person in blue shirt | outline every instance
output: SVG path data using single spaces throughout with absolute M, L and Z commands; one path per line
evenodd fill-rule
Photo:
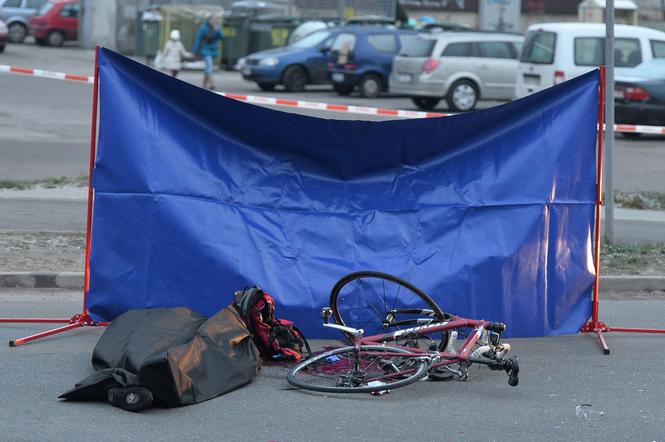
M 218 56 L 219 50 L 219 42 L 225 37 L 222 29 L 219 25 L 216 15 L 210 15 L 206 21 L 200 27 L 198 31 L 192 52 L 201 56 L 205 62 L 205 69 L 203 81 L 203 88 L 213 90 L 215 87 L 213 79 L 213 73 L 214 59 Z

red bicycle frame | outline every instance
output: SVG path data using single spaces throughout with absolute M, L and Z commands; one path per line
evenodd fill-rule
M 400 330 L 394 332 L 364 337 L 354 335 L 353 344 L 359 351 L 361 345 L 379 345 L 391 342 L 395 342 L 399 339 L 414 336 L 420 336 L 463 328 L 474 328 L 458 353 L 454 353 L 396 345 L 391 345 L 390 348 L 397 348 L 405 350 L 410 353 L 396 353 L 392 356 L 407 357 L 435 356 L 442 360 L 432 363 L 431 368 L 469 361 L 469 362 L 490 364 L 490 361 L 471 359 L 472 350 L 484 331 L 493 331 L 501 333 L 505 330 L 505 324 L 483 320 L 478 320 L 455 317 L 447 321 L 432 323 Z M 387 352 L 386 355 L 393 355 Z

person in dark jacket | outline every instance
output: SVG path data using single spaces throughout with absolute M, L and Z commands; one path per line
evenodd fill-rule
M 204 24 L 199 28 L 193 49 L 193 52 L 201 56 L 205 62 L 205 69 L 203 81 L 203 88 L 214 90 L 213 72 L 214 60 L 218 55 L 219 51 L 219 43 L 224 37 L 223 31 L 219 25 L 216 15 L 210 15 Z

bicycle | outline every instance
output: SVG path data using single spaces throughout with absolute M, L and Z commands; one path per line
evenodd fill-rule
M 464 318 L 445 313 L 426 293 L 406 281 L 387 273 L 365 271 L 347 274 L 334 285 L 330 296 L 330 306 L 322 309 L 324 327 L 341 330 L 353 345 L 330 350 L 307 359 L 292 369 L 287 376 L 288 382 L 296 387 L 309 390 L 334 393 L 376 393 L 408 385 L 426 377 L 431 380 L 443 380 L 456 377 L 461 381 L 468 380 L 468 368 L 473 364 L 487 365 L 491 370 L 502 370 L 507 373 L 509 386 L 517 386 L 519 381 L 519 360 L 517 356 L 505 357 L 511 348 L 509 344 L 499 342 L 506 327 L 504 323 Z M 471 329 L 461 347 L 457 350 L 457 338 L 467 329 Z M 395 284 L 397 289 L 391 298 L 391 290 L 386 290 L 386 284 Z M 374 333 L 365 337 L 365 330 L 357 325 L 362 325 Z M 370 289 L 372 284 L 380 284 L 380 289 Z M 329 323 L 332 315 L 336 323 Z M 409 294 L 400 297 L 400 292 Z

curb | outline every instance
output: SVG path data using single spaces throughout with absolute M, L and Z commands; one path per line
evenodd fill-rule
M 84 274 L 81 272 L 0 272 L 0 287 L 9 288 L 51 288 L 74 289 L 82 289 L 84 282 Z M 618 275 L 614 276 L 600 276 L 600 292 L 609 292 L 638 291 L 655 290 L 661 290 L 665 291 L 665 276 L 645 276 Z
M 81 272 L 0 272 L 0 287 L 43 288 L 83 289 L 84 274 Z
M 618 275 L 614 276 L 600 276 L 600 292 L 606 292 L 640 291 L 653 290 L 665 290 L 665 276 L 649 276 Z

